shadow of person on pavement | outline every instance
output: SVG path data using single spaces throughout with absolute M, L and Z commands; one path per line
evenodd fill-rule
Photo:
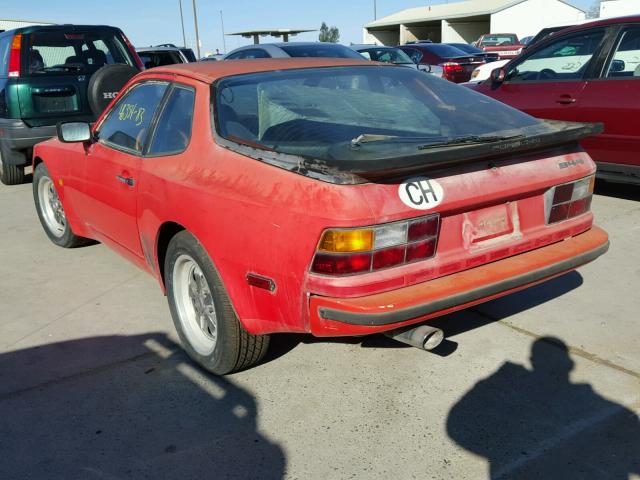
M 519 365 L 508 362 L 490 377 L 480 381 L 453 406 L 447 420 L 447 434 L 463 448 L 488 459 L 491 479 L 590 479 L 627 480 L 630 474 L 640 474 L 640 421 L 634 412 L 597 394 L 589 384 L 570 383 L 569 375 L 574 366 L 565 344 L 557 338 L 544 338 L 533 342 L 531 354 L 531 370 Z
M 176 345 L 160 333 L 135 336 L 103 336 L 58 343 L 0 354 L 0 479 L 132 479 L 147 478 L 180 479 L 197 478 L 210 479 L 280 479 L 284 476 L 286 461 L 283 449 L 257 430 L 257 403 L 250 392 L 234 384 L 229 378 L 215 377 L 195 367 Z

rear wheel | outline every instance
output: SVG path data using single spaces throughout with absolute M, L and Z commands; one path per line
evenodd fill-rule
M 24 183 L 25 177 L 24 166 L 18 165 L 6 164 L 3 159 L 2 153 L 0 148 L 0 180 L 3 184 L 8 185 L 16 185 Z
M 248 368 L 261 360 L 268 348 L 269 337 L 264 335 L 253 335 L 247 332 L 240 323 L 233 309 L 221 279 L 208 255 L 200 243 L 188 232 L 184 231 L 177 234 L 169 243 L 164 268 L 168 299 L 173 321 L 184 348 L 192 359 L 211 372 L 221 375 Z
M 59 198 L 54 184 L 44 163 L 40 163 L 35 169 L 33 175 L 33 194 L 37 212 L 40 221 L 47 235 L 54 244 L 66 248 L 72 248 L 92 242 L 85 238 L 75 235 L 68 224 L 62 204 Z

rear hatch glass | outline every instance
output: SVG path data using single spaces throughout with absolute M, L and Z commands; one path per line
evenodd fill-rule
M 52 124 L 61 116 L 71 116 L 86 117 L 92 115 L 86 97 L 86 89 L 91 75 L 104 65 L 113 64 L 125 64 L 136 68 L 135 62 L 119 31 L 115 29 L 97 28 L 81 28 L 70 26 L 31 32 L 23 35 L 19 97 L 22 117 L 26 119 L 41 119 L 30 123 L 43 124 Z
M 300 158 L 306 159 L 308 168 L 333 168 L 343 171 L 362 173 L 421 168 L 429 166 L 542 147 L 551 143 L 575 141 L 575 137 L 585 134 L 580 127 L 552 124 L 537 119 L 486 96 L 444 80 L 406 68 L 373 65 L 302 69 L 241 75 L 225 78 L 214 85 L 217 134 L 230 141 L 230 148 L 238 144 L 261 150 L 257 156 L 300 165 Z

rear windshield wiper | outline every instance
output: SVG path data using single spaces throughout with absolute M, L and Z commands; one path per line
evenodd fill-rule
M 435 148 L 460 146 L 478 144 L 499 142 L 500 141 L 510 140 L 524 137 L 523 133 L 514 135 L 508 136 L 476 136 L 478 135 L 457 137 L 447 141 L 417 146 L 419 150 L 423 150 Z
M 420 142 L 428 140 L 441 139 L 441 136 L 402 136 L 392 135 L 370 134 L 362 134 L 351 140 L 351 148 L 359 148 L 363 143 L 382 142 Z

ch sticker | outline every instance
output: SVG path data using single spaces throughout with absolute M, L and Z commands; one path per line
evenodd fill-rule
M 435 180 L 424 177 L 414 177 L 399 185 L 398 193 L 401 200 L 404 204 L 412 208 L 422 210 L 432 209 L 437 206 L 442 202 L 444 195 L 444 191 L 441 185 Z

